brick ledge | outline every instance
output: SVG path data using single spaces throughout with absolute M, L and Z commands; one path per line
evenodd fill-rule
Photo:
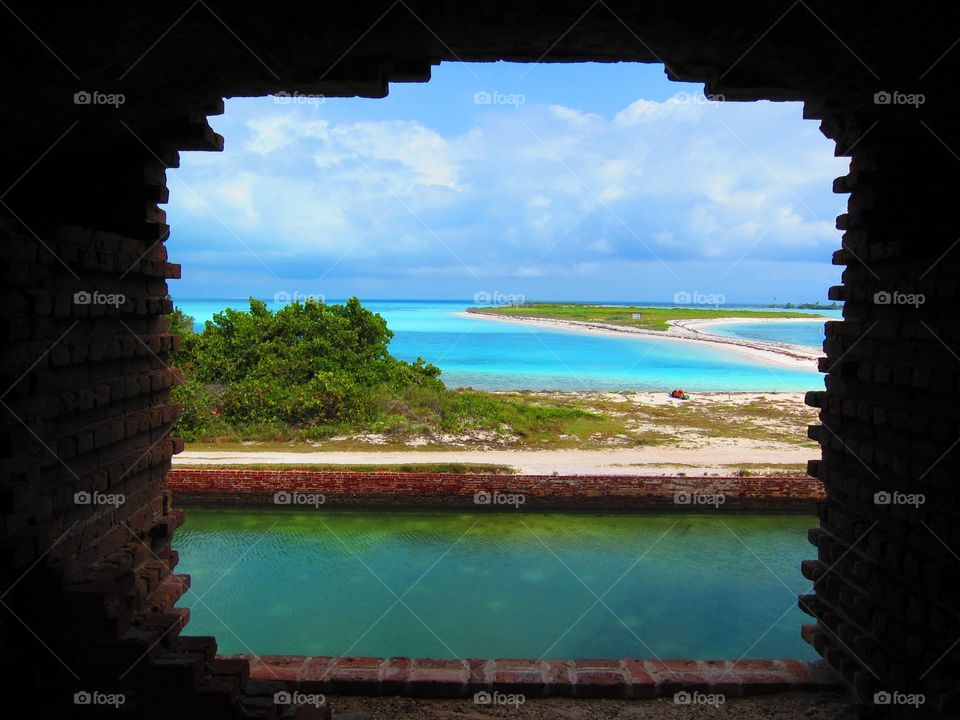
M 234 655 L 229 658 L 249 660 L 251 680 L 282 682 L 288 688 L 307 693 L 372 696 L 381 695 L 445 698 L 465 697 L 480 691 L 521 693 L 528 697 L 551 697 L 645 699 L 670 696 L 679 691 L 718 693 L 733 697 L 792 691 L 828 691 L 841 689 L 844 683 L 821 661 L 810 662 L 788 659 L 741 660 L 687 660 L 583 659 L 570 660 L 486 659 L 450 660 L 412 658 L 275 656 Z
M 516 512 L 514 504 L 475 504 L 475 497 L 517 494 L 524 496 L 523 511 L 557 509 L 654 509 L 660 511 L 715 512 L 719 509 L 812 511 L 825 495 L 822 481 L 812 477 L 721 477 L 717 476 L 593 475 L 572 476 L 459 474 L 424 472 L 309 471 L 290 469 L 263 470 L 174 468 L 167 472 L 166 484 L 178 502 L 209 504 L 236 504 L 273 505 L 275 493 L 320 493 L 328 506 L 410 506 L 469 507 L 491 511 Z M 722 504 L 698 502 L 698 496 L 722 496 Z M 689 502 L 677 502 L 678 493 Z

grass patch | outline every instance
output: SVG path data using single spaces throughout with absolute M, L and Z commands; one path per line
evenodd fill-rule
M 775 310 L 765 311 L 699 308 L 632 307 L 555 303 L 532 303 L 515 306 L 469 308 L 467 312 L 508 317 L 568 320 L 584 322 L 594 322 L 662 331 L 666 331 L 671 320 L 717 319 L 736 318 L 752 319 L 763 318 L 816 318 L 824 316 Z
M 776 399 L 765 402 L 732 399 L 661 404 L 644 402 L 634 394 L 580 393 L 488 393 L 477 391 L 457 391 L 442 395 L 398 397 L 388 417 L 361 433 L 345 428 L 325 428 L 322 434 L 315 428 L 266 427 L 244 428 L 187 444 L 190 450 L 227 451 L 453 451 L 461 449 L 512 449 L 545 450 L 625 448 L 660 446 L 692 446 L 716 440 L 742 439 L 775 444 L 814 448 L 818 447 L 806 437 L 806 426 L 816 421 L 817 411 L 794 399 Z
M 731 476 L 746 477 L 807 477 L 806 463 L 783 463 L 779 464 L 763 463 L 736 463 L 734 464 L 721 464 L 713 467 L 721 468 Z M 628 468 L 702 468 L 702 465 L 679 463 L 622 463 L 614 466 Z

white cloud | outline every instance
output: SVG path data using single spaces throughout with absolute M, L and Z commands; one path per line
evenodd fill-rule
M 450 143 L 437 133 L 416 122 L 404 121 L 362 122 L 336 126 L 330 133 L 327 148 L 341 163 L 350 160 L 360 163 L 394 163 L 404 170 L 404 175 L 416 185 L 437 185 L 459 190 L 456 165 L 447 159 L 451 149 Z M 322 152 L 313 158 L 322 167 L 326 165 Z
M 461 134 L 442 132 L 425 121 L 401 119 L 339 121 L 302 108 L 265 105 L 226 133 L 227 149 L 217 160 L 185 158 L 186 174 L 199 196 L 174 192 L 186 226 L 218 216 L 267 258 L 290 258 L 299 273 L 310 267 L 360 273 L 364 267 L 397 274 L 415 270 L 423 278 L 442 265 L 452 272 L 495 272 L 526 277 L 599 272 L 597 262 L 674 264 L 703 258 L 730 265 L 747 251 L 752 259 L 803 261 L 827 256 L 840 239 L 831 222 L 838 202 L 829 192 L 830 181 L 844 169 L 813 123 L 801 121 L 799 104 L 706 102 L 682 94 L 664 101 L 638 99 L 608 118 L 576 108 L 530 102 L 518 108 L 485 108 L 471 128 Z
M 246 149 L 254 153 L 265 156 L 289 145 L 293 142 L 294 136 L 290 128 L 289 117 L 284 115 L 272 115 L 252 120 L 247 125 L 254 133 L 245 144 Z

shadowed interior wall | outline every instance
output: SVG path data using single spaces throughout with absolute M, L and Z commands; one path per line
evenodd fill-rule
M 802 606 L 816 618 L 803 633 L 868 703 L 879 690 L 927 693 L 925 712 L 955 713 L 960 663 L 960 525 L 957 521 L 958 421 L 958 219 L 953 211 L 959 142 L 954 85 L 960 48 L 936 4 L 655 0 L 646 3 L 545 1 L 313 3 L 291 0 L 279 3 L 174 2 L 145 6 L 117 1 L 52 9 L 41 3 L 11 2 L 1 10 L 0 51 L 5 66 L 0 124 L 8 153 L 0 171 L 0 325 L 4 339 L 0 359 L 0 510 L 5 538 L 0 549 L 2 671 L 44 715 L 78 715 L 72 694 L 79 691 L 123 692 L 127 703 L 119 710 L 140 717 L 275 717 L 270 684 L 250 683 L 244 661 L 214 659 L 214 639 L 181 637 L 190 595 L 188 578 L 176 575 L 170 537 L 182 518 L 170 504 L 163 477 L 181 444 L 169 434 L 176 411 L 168 397 L 178 375 L 168 367 L 168 281 L 179 275 L 164 251 L 168 171 L 178 165 L 178 152 L 223 148 L 205 117 L 222 111 L 222 98 L 285 91 L 339 96 L 383 97 L 390 82 L 426 81 L 438 61 L 474 60 L 663 62 L 672 78 L 704 83 L 706 91 L 733 100 L 800 100 L 852 166 L 834 189 L 851 194 L 836 262 L 846 265 L 843 284 L 830 295 L 845 302 L 844 321 L 829 322 L 825 350 L 826 391 L 810 394 L 823 423 L 810 431 L 824 449 L 810 471 L 824 481 L 827 496 L 810 536 L 818 556 L 802 569 L 817 584 Z M 921 507 L 874 501 L 881 491 L 925 494 Z M 878 92 L 923 93 L 922 107 L 885 102 Z M 883 300 L 894 293 L 925 295 L 921 306 Z M 123 103 L 83 102 L 92 93 L 123 95 Z

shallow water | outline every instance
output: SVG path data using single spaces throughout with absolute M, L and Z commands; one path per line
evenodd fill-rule
M 727 323 L 720 325 L 715 325 L 708 328 L 709 332 L 729 337 L 766 341 L 821 348 L 825 337 L 823 320 L 817 321 L 801 322 L 797 321 L 754 323 L 747 322 L 739 323 Z
M 805 531 L 817 522 L 809 516 L 737 514 L 720 510 L 711 515 L 411 512 L 374 510 L 350 511 L 188 507 L 187 524 L 176 533 L 174 545 L 182 557 L 178 570 L 192 575 L 193 586 L 179 604 L 191 607 L 190 635 L 216 635 L 221 653 L 466 657 L 815 658 L 815 652 L 800 639 L 800 625 L 810 620 L 796 606 L 797 596 L 811 589 L 799 570 L 800 561 L 813 555 Z
M 368 308 L 383 315 L 395 334 L 390 351 L 400 359 L 411 360 L 421 357 L 443 369 L 442 378 L 449 387 L 471 387 L 488 390 L 671 390 L 677 386 L 693 391 L 795 391 L 822 388 L 822 376 L 815 371 L 760 363 L 724 348 L 644 338 L 609 337 L 458 316 L 471 303 L 448 301 L 363 301 Z M 245 300 L 176 300 L 176 304 L 200 324 L 225 307 L 248 308 Z M 762 334 L 777 331 L 774 323 L 755 324 L 758 339 L 777 339 Z M 819 323 L 797 323 L 812 333 Z M 274 310 L 280 305 L 269 303 Z

